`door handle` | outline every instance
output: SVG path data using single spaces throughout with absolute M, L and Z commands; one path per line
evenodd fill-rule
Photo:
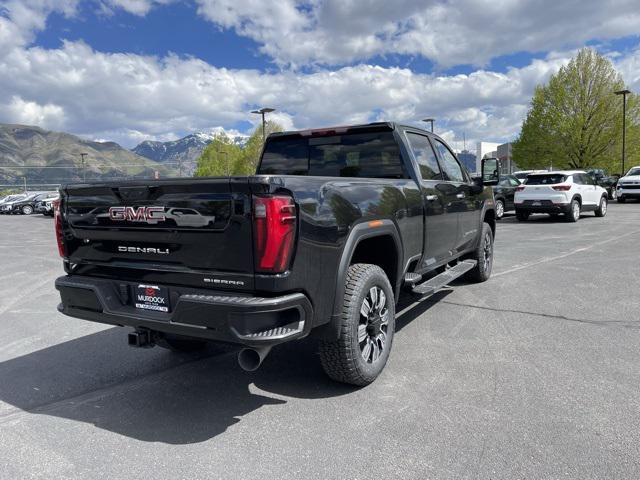
M 438 199 L 438 196 L 436 195 L 426 195 L 426 200 L 429 201 L 434 201 Z
M 456 198 L 461 199 L 465 198 L 465 193 L 461 192 L 461 193 L 456 194 Z

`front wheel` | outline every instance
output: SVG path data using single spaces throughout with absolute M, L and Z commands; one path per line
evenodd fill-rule
M 327 375 L 334 380 L 358 386 L 364 386 L 373 382 L 380 374 L 385 366 L 391 350 L 395 326 L 395 305 L 393 291 L 385 273 L 378 265 L 364 264 L 354 264 L 349 267 L 346 278 L 342 312 L 340 318 L 340 337 L 336 340 L 320 342 L 319 353 L 322 366 Z
M 30 205 L 26 205 L 22 207 L 22 213 L 25 215 L 31 215 L 33 212 L 33 207 L 30 206 Z
M 595 211 L 596 218 L 597 217 L 604 217 L 606 214 L 608 205 L 608 201 L 606 197 L 604 196 L 603 196 L 598 207 Z
M 488 280 L 492 272 L 493 258 L 493 232 L 489 224 L 483 223 L 481 237 L 479 244 L 475 251 L 469 258 L 477 261 L 476 266 L 465 275 L 471 281 L 479 283 Z

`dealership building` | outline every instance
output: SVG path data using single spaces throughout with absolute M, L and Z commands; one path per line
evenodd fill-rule
M 490 142 L 478 142 L 475 157 L 475 166 L 476 172 L 479 172 L 481 168 L 481 160 L 484 158 L 497 158 L 500 160 L 501 168 L 501 173 L 508 174 L 518 170 L 517 165 L 513 162 L 512 153 L 512 146 L 511 142 L 501 144 Z

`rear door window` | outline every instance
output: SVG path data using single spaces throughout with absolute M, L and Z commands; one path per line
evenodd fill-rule
M 466 177 L 458 161 L 451 151 L 441 142 L 434 139 L 434 145 L 440 156 L 441 163 L 446 179 L 447 180 L 457 182 L 466 182 Z
M 436 155 L 427 137 L 425 136 L 413 133 L 407 133 L 410 145 L 419 167 L 421 175 L 423 180 L 441 180 L 442 176 Z

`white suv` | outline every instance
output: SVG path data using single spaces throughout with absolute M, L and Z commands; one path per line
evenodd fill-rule
M 619 203 L 623 203 L 630 198 L 640 199 L 640 166 L 631 168 L 627 174 L 619 179 L 617 185 L 617 199 Z
M 514 201 L 517 220 L 526 221 L 531 213 L 546 213 L 553 216 L 563 213 L 566 221 L 575 222 L 580 218 L 581 211 L 594 211 L 596 216 L 601 217 L 605 216 L 607 209 L 607 191 L 596 184 L 592 177 L 583 171 L 556 171 L 552 172 L 530 174 L 522 185 L 516 188 Z

